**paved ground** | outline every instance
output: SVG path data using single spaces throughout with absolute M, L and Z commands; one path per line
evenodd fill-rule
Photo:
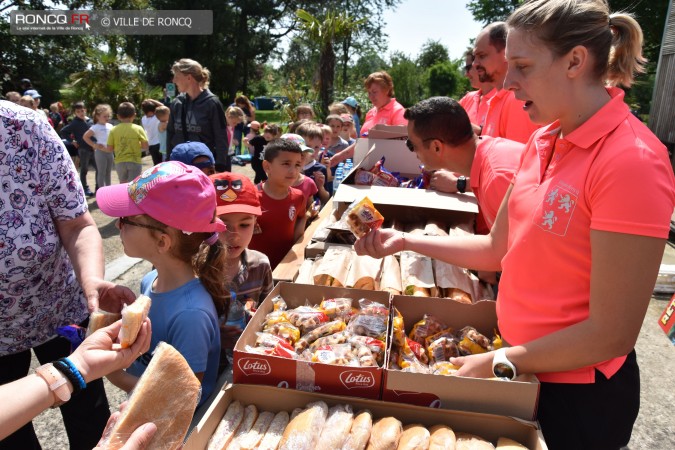
M 675 348 L 657 325 L 657 321 L 667 304 L 667 298 L 652 298 L 636 347 L 641 370 L 641 408 L 629 447 L 630 450 L 663 450 L 675 448 L 675 422 L 673 418 L 675 399 Z M 151 269 L 149 263 L 143 261 L 136 264 L 132 261 L 123 259 L 124 255 L 120 243 L 114 220 L 103 215 L 98 209 L 94 200 L 89 199 L 90 209 L 98 225 L 104 240 L 104 249 L 106 254 L 107 276 L 137 292 L 141 277 Z M 67 441 L 59 413 L 49 409 L 39 416 L 34 422 L 40 441 L 45 449 L 68 449 Z M 106 387 L 111 408 L 115 408 L 126 398 L 123 392 L 106 382 Z M 669 245 L 666 249 L 663 262 L 667 264 L 675 264 L 675 248 Z M 237 167 L 233 170 L 252 176 L 252 172 L 248 166 L 244 168 Z M 144 158 L 144 165 L 149 167 L 151 163 L 150 158 Z M 93 185 L 93 172 L 88 175 L 92 180 L 89 185 Z M 115 175 L 112 180 L 116 183 Z

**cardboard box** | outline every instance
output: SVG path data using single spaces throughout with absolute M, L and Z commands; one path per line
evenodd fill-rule
M 278 295 L 282 296 L 290 309 L 307 304 L 317 304 L 325 298 L 345 297 L 354 299 L 354 306 L 358 307 L 358 299 L 365 298 L 389 306 L 389 294 L 384 292 L 295 284 L 282 282 L 277 285 L 262 303 L 249 323 L 234 348 L 233 381 L 237 383 L 260 384 L 308 391 L 376 399 L 380 399 L 383 369 L 378 367 L 347 367 L 289 359 L 280 357 L 254 354 L 245 352 L 245 345 L 255 346 L 256 332 L 261 331 L 266 315 L 273 310 L 272 299 Z
M 659 325 L 674 345 L 675 343 L 675 295 L 673 295 L 659 319 Z
M 534 375 L 519 376 L 520 381 L 507 381 L 436 375 L 409 373 L 393 370 L 385 370 L 382 400 L 441 408 L 512 416 L 527 420 L 533 420 L 536 416 L 540 384 Z M 469 325 L 490 338 L 497 327 L 496 303 L 492 301 L 483 301 L 470 305 L 460 303 L 447 299 L 394 296 L 391 304 L 402 314 L 407 334 L 411 331 L 413 325 L 427 313 L 435 316 L 451 327 L 457 330 Z M 391 347 L 391 336 L 388 343 Z
M 355 173 L 360 168 L 369 170 L 385 155 L 385 168 L 391 172 L 399 172 L 403 175 L 411 177 L 419 175 L 420 171 L 419 167 L 420 163 L 414 153 L 409 151 L 402 140 L 360 139 L 357 143 L 355 152 L 354 167 L 346 177 L 334 194 L 333 201 L 350 203 L 367 195 L 375 205 L 395 205 L 477 213 L 478 209 L 477 202 L 473 194 L 448 194 L 430 190 L 375 186 L 364 186 L 354 184 Z
M 418 423 L 428 427 L 438 424 L 449 425 L 454 431 L 476 434 L 495 443 L 499 437 L 506 437 L 516 440 L 532 450 L 548 450 L 542 435 L 535 423 L 502 416 L 454 411 L 446 411 L 408 405 L 369 400 L 358 399 L 295 391 L 263 386 L 239 385 L 230 386 L 222 390 L 205 415 L 192 431 L 184 446 L 184 450 L 205 450 L 209 440 L 231 402 L 237 400 L 246 405 L 253 404 L 260 410 L 275 412 L 283 410 L 290 412 L 295 408 L 303 408 L 309 403 L 321 400 L 330 406 L 349 403 L 355 412 L 365 409 L 370 410 L 374 418 L 393 416 L 402 421 L 404 425 Z

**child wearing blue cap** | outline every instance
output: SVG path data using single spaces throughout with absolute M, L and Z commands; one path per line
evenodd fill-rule
M 184 143 L 179 144 L 173 148 L 170 157 L 171 160 L 181 162 L 184 164 L 196 167 L 200 169 L 208 176 L 215 174 L 215 161 L 212 152 L 204 143 L 188 141 Z

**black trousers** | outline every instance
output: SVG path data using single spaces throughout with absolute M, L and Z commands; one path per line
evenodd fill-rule
M 160 151 L 160 144 L 155 144 L 157 145 L 150 145 L 148 149 L 153 161 L 153 166 L 163 162 L 163 156 Z
M 615 450 L 628 445 L 631 435 L 633 426 L 638 414 L 640 401 L 640 375 L 634 349 L 627 357 L 626 361 L 616 374 L 608 380 L 599 370 L 595 372 L 595 384 L 585 384 L 541 383 L 538 417 L 545 440 L 550 450 L 564 449 Z
M 96 169 L 94 154 L 94 150 L 81 148 L 78 149 L 78 153 L 80 160 L 80 175 L 81 183 L 85 191 L 89 190 L 89 187 L 87 183 L 87 175 L 89 168 L 90 162 L 94 167 Z
M 102 379 L 98 379 L 87 384 L 87 387 L 60 407 L 71 450 L 90 450 L 96 446 L 103 432 L 110 414 L 109 407 Z M 28 375 L 31 358 L 30 349 L 19 353 L 0 357 L 0 384 L 5 384 Z M 28 423 L 17 431 L 0 442 L 0 450 L 21 450 L 42 449 L 35 433 L 32 423 Z M 70 354 L 70 344 L 66 339 L 58 337 L 32 349 L 42 365 Z

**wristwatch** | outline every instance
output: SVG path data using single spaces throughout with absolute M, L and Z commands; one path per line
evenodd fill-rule
M 499 348 L 494 354 L 492 366 L 493 373 L 495 377 L 506 378 L 512 381 L 517 375 L 517 371 L 515 366 L 508 359 L 506 355 L 506 348 Z
M 70 390 L 67 384 L 68 380 L 61 372 L 54 367 L 52 363 L 48 363 L 36 368 L 34 372 L 46 381 L 50 389 L 54 394 L 57 400 L 51 407 L 54 408 L 62 405 L 70 400 L 71 395 Z
M 464 176 L 459 176 L 457 180 L 457 186 L 456 184 L 457 190 L 457 191 L 461 193 L 465 193 L 466 191 L 466 177 Z

